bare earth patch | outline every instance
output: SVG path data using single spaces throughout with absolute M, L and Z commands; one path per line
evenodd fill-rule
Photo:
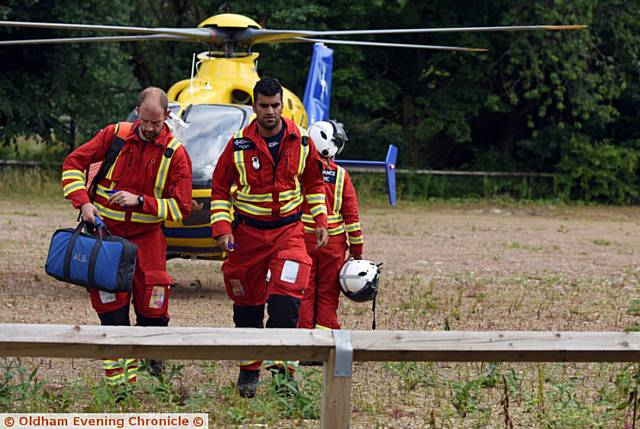
M 436 330 L 623 330 L 636 324 L 636 316 L 627 313 L 630 301 L 638 296 L 639 208 L 592 207 L 539 205 L 443 204 L 403 204 L 397 210 L 372 204 L 363 208 L 362 223 L 366 234 L 365 257 L 384 263 L 377 306 L 377 329 Z M 355 366 L 352 427 L 504 427 L 503 388 L 511 376 L 514 387 L 509 414 L 516 427 L 555 427 L 555 423 L 546 421 L 544 410 L 557 406 L 557 382 L 568 386 L 584 409 L 570 408 L 575 423 L 600 426 L 595 417 L 603 412 L 601 387 L 617 390 L 616 378 L 625 365 L 566 364 L 531 365 L 368 363 Z M 58 200 L 40 203 L 0 198 L 0 323 L 99 324 L 84 289 L 56 281 L 45 274 L 43 268 L 51 234 L 57 228 L 74 226 L 77 214 L 65 203 Z M 177 284 L 171 295 L 172 326 L 232 326 L 231 304 L 225 294 L 219 262 L 171 260 L 167 268 Z M 32 359 L 42 364 L 46 379 L 59 383 L 81 377 L 100 378 L 96 360 Z M 202 370 L 202 364 L 187 362 L 183 382 L 188 388 L 205 379 L 230 384 L 236 377 L 236 368 L 230 361 L 220 364 L 213 375 Z M 342 299 L 340 314 L 344 329 L 370 329 L 371 323 L 370 304 L 355 304 Z M 629 417 L 625 409 L 612 415 L 609 427 L 622 427 Z M 305 421 L 303 426 L 317 427 L 317 421 Z M 479 388 L 473 380 L 485 380 Z

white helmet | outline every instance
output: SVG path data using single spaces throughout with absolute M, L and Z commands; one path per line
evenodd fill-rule
M 348 139 L 344 126 L 340 123 L 332 120 L 328 121 L 318 121 L 309 127 L 308 132 L 316 147 L 321 156 L 328 158 L 332 158 L 338 154 L 343 150 L 345 144 Z
M 373 300 L 377 293 L 379 273 L 379 266 L 373 262 L 368 260 L 360 260 L 350 259 L 342 266 L 339 277 L 341 289 L 346 296 L 352 300 L 358 302 L 363 302 Z

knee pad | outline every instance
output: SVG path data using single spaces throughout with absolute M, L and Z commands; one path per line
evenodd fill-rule
M 298 314 L 300 304 L 300 300 L 291 296 L 281 295 L 270 295 L 267 301 L 269 317 L 267 323 L 267 328 L 297 328 Z
M 99 313 L 98 315 L 103 326 L 130 326 L 129 311 L 129 307 L 130 306 L 126 305 L 114 311 L 103 313 Z
M 253 328 L 263 328 L 264 308 L 265 308 L 264 304 L 252 306 L 253 305 L 248 306 L 233 304 L 233 319 L 236 327 L 242 328 L 246 327 Z
M 146 317 L 141 314 L 136 312 L 136 318 L 137 326 L 158 327 L 164 327 L 168 326 L 169 322 L 169 318 L 165 317 L 153 318 Z

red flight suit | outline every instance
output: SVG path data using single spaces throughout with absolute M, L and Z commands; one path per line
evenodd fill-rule
M 168 309 L 169 289 L 172 280 L 166 271 L 166 243 L 160 227 L 165 220 L 179 221 L 188 216 L 191 210 L 192 176 L 191 161 L 185 149 L 172 135 L 166 124 L 158 137 L 153 142 L 146 142 L 139 137 L 136 131 L 139 124 L 137 120 L 132 124 L 124 123 L 110 125 L 100 131 L 89 141 L 76 149 L 65 159 L 62 170 L 62 183 L 65 197 L 77 208 L 90 201 L 85 182 L 85 172 L 91 164 L 102 161 L 111 145 L 117 128 L 123 127 L 125 133 L 118 133 L 125 142 L 114 164 L 104 179 L 99 182 L 95 193 L 94 204 L 112 234 L 124 237 L 138 245 L 137 263 L 133 283 L 133 304 L 139 319 L 169 319 Z M 109 313 L 129 305 L 131 295 L 128 291 L 112 294 L 92 289 L 90 291 L 92 305 L 99 314 Z M 124 207 L 109 203 L 109 195 L 105 191 L 116 189 L 144 196 L 143 207 Z
M 352 256 L 361 256 L 363 252 L 363 234 L 360 226 L 357 196 L 347 171 L 338 165 L 331 159 L 324 159 L 324 165 L 323 176 L 328 209 L 329 241 L 326 246 L 316 249 L 314 231 L 308 206 L 305 205 L 303 219 L 307 250 L 313 261 L 308 287 L 300 306 L 298 328 L 340 329 L 337 313 L 340 293 L 339 273 L 346 259 L 346 253 L 348 249 Z
M 307 285 L 311 262 L 305 248 L 303 227 L 300 221 L 302 201 L 309 203 L 313 226 L 327 227 L 325 200 L 320 160 L 313 142 L 306 135 L 306 131 L 288 119 L 282 118 L 285 131 L 279 146 L 278 163 L 274 161 L 264 140 L 259 134 L 255 120 L 231 138 L 217 163 L 212 177 L 211 210 L 212 234 L 214 238 L 226 233 L 233 233 L 236 249 L 230 253 L 222 266 L 227 293 L 234 303 L 234 320 L 236 327 L 263 327 L 265 303 L 269 314 L 266 328 L 296 328 L 299 304 Z M 241 370 L 254 370 L 260 367 L 260 361 L 244 361 L 240 363 Z M 232 227 L 231 210 L 233 206 L 235 220 Z M 271 276 L 267 281 L 268 270 Z

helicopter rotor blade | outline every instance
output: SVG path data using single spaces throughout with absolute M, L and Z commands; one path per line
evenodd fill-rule
M 0 27 L 48 28 L 52 29 L 75 30 L 105 31 L 131 33 L 152 34 L 162 34 L 186 37 L 193 41 L 201 41 L 211 43 L 222 40 L 222 32 L 215 29 L 193 28 L 154 28 L 127 26 L 95 25 L 83 24 L 50 23 L 42 22 L 9 21 L 0 21 Z
M 392 47 L 397 48 L 408 48 L 419 49 L 440 50 L 455 51 L 476 52 L 487 52 L 489 49 L 479 48 L 472 48 L 451 46 L 431 45 L 403 44 L 398 43 L 376 42 L 345 40 L 322 39 L 299 37 L 291 39 L 279 40 L 280 43 L 291 42 L 306 42 L 330 44 L 365 46 Z
M 510 31 L 528 31 L 545 30 L 549 31 L 566 30 L 577 30 L 586 28 L 586 25 L 527 25 L 523 26 L 470 27 L 432 28 L 383 29 L 375 30 L 342 30 L 332 31 L 277 30 L 261 29 L 248 29 L 237 35 L 236 40 L 246 44 L 265 43 L 270 43 L 297 37 L 317 37 L 357 35 L 378 35 L 401 34 L 425 33 L 487 32 Z
M 156 34 L 152 35 L 124 36 L 79 37 L 75 38 L 34 39 L 16 40 L 8 40 L 0 41 L 0 46 L 21 45 L 46 44 L 89 43 L 112 42 L 125 42 L 148 41 L 170 41 L 193 42 L 191 38 L 181 36 L 165 34 Z

